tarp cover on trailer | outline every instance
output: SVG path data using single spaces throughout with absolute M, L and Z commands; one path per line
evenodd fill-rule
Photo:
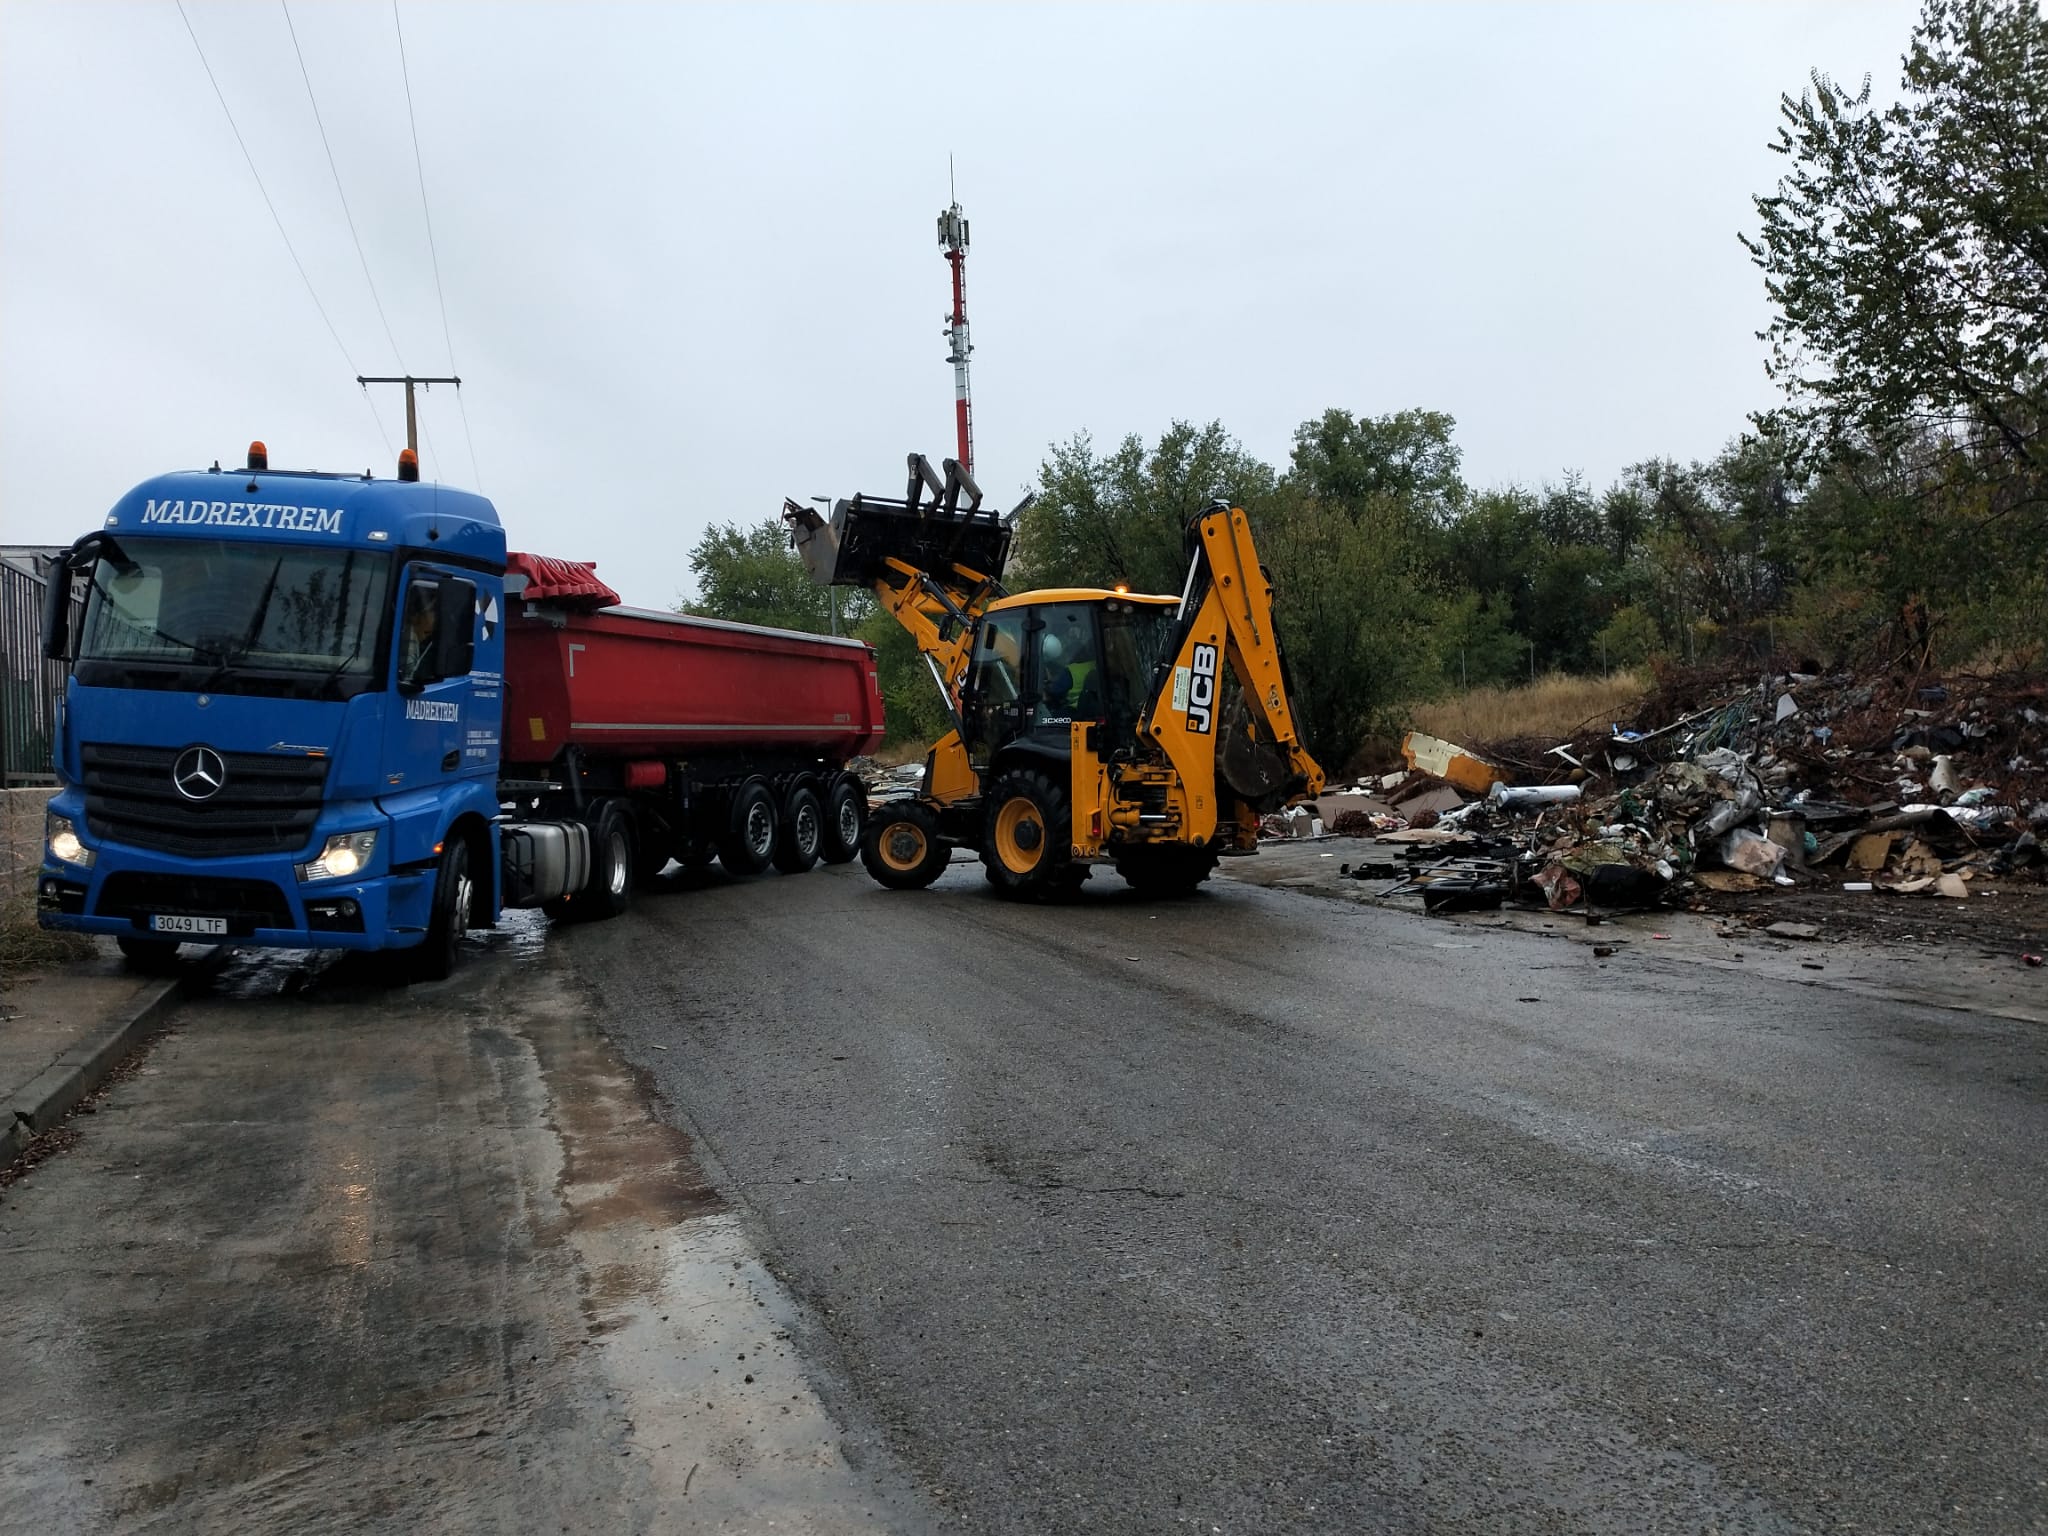
M 553 601 L 583 607 L 613 607 L 621 604 L 620 595 L 596 576 L 594 562 L 578 562 L 512 551 L 507 557 L 507 576 L 524 575 L 528 583 L 521 596 L 528 602 Z

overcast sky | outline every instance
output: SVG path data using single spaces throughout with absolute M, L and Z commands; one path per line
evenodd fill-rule
M 900 489 L 905 451 L 952 452 L 952 380 L 941 333 L 948 279 L 934 231 L 953 154 L 974 240 L 969 262 L 978 477 L 1006 505 L 1030 485 L 1048 444 L 1086 429 L 1101 443 L 1217 417 L 1255 453 L 1283 464 L 1295 425 L 1326 408 L 1450 411 L 1473 483 L 1538 483 L 1578 470 L 1600 486 L 1644 456 L 1709 457 L 1770 397 L 1754 332 L 1767 320 L 1759 276 L 1736 241 L 1783 163 L 1769 151 L 1779 99 L 1816 69 L 1892 92 L 1916 8 L 1905 0 L 1809 5 L 826 6 L 401 3 L 402 22 L 447 316 L 475 451 L 448 389 L 424 398 L 426 473 L 491 495 L 517 548 L 592 560 L 630 602 L 667 605 L 688 589 L 687 551 L 708 522 L 772 515 L 783 496 Z M 0 2 L 0 541 L 68 542 L 148 474 L 229 461 L 262 436 L 276 466 L 389 471 L 393 460 L 353 374 L 449 371 L 390 4 L 294 2 L 290 14 L 398 356 L 374 310 L 279 4 L 185 2 L 192 26 L 341 346 L 328 332 L 262 199 L 173 0 L 117 4 Z M 393 445 L 403 446 L 403 403 L 389 390 L 375 401 Z

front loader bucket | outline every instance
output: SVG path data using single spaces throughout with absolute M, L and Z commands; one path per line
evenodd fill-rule
M 1010 550 L 1015 512 L 1006 517 L 981 506 L 981 492 L 952 459 L 946 461 L 943 480 L 921 455 L 910 455 L 911 475 L 907 496 L 899 500 L 860 494 L 835 502 L 829 520 L 815 510 L 786 500 L 782 516 L 791 526 L 793 542 L 812 579 L 820 584 L 870 587 L 887 573 L 892 558 L 920 571 L 943 572 L 956 565 L 991 580 L 999 580 Z

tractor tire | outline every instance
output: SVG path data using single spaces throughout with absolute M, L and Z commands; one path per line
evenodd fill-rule
M 1190 895 L 1210 876 L 1217 864 L 1217 854 L 1208 847 L 1183 845 L 1161 845 L 1126 849 L 1117 858 L 1115 867 L 1118 873 L 1133 890 L 1143 896 L 1155 898 L 1175 898 Z
M 824 831 L 824 812 L 817 796 L 809 787 L 798 786 L 789 793 L 782 806 L 781 823 L 773 856 L 775 866 L 786 874 L 800 874 L 810 869 L 819 859 Z
M 998 778 L 988 798 L 981 856 L 990 882 L 999 894 L 1009 899 L 1038 900 L 1071 888 L 1071 816 L 1066 792 L 1047 775 L 1033 770 L 1014 770 Z
M 878 883 L 893 890 L 918 890 L 929 886 L 945 871 L 950 860 L 950 849 L 941 837 L 937 817 L 925 804 L 911 798 L 887 803 L 867 819 L 860 850 L 864 867 Z
M 851 774 L 843 774 L 833 781 L 825 802 L 821 857 L 827 864 L 844 864 L 859 856 L 868 812 L 865 788 L 859 779 Z
M 766 781 L 754 780 L 744 785 L 733 797 L 729 829 L 719 842 L 719 858 L 726 871 L 735 876 L 751 876 L 763 873 L 773 861 L 779 838 L 779 821 L 775 796 Z
M 439 862 L 428 930 L 421 944 L 404 953 L 407 980 L 419 982 L 446 980 L 452 973 L 456 963 L 458 945 L 473 920 L 474 885 L 469 866 L 469 847 L 465 839 L 451 835 L 445 842 Z

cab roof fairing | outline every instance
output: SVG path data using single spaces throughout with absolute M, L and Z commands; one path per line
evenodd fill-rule
M 118 535 L 246 538 L 252 541 L 327 544 L 345 548 L 414 548 L 504 568 L 507 542 L 494 505 L 481 495 L 433 482 L 405 482 L 323 474 L 238 470 L 172 472 L 146 480 L 121 497 L 109 512 L 104 527 Z

